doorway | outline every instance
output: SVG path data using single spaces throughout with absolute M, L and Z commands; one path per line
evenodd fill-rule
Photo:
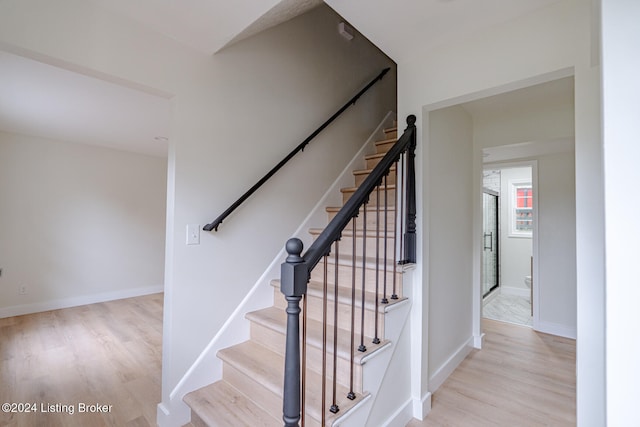
M 482 307 L 483 317 L 496 320 L 533 327 L 533 253 L 535 233 L 535 207 L 533 165 L 525 164 L 514 165 L 495 165 L 485 168 L 483 175 L 483 225 L 482 258 L 483 300 Z

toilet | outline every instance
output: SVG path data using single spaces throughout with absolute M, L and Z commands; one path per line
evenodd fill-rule
M 529 274 L 527 277 L 526 275 L 524 281 L 526 286 L 528 287 L 526 288 L 531 288 L 531 277 Z

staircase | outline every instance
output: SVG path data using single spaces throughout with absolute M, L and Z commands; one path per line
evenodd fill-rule
M 393 305 L 404 301 L 401 290 L 402 274 L 395 268 L 397 255 L 394 236 L 397 223 L 395 207 L 396 172 L 394 166 L 387 178 L 371 195 L 368 204 L 361 208 L 354 228 L 350 224 L 343 232 L 339 245 L 312 270 L 303 307 L 306 317 L 302 327 L 306 330 L 306 346 L 303 350 L 303 369 L 305 373 L 304 406 L 301 424 L 307 426 L 338 425 L 337 421 L 369 396 L 370 390 L 363 390 L 363 364 L 390 343 L 384 339 L 385 314 Z M 285 342 L 287 325 L 286 302 L 280 290 L 280 280 L 272 280 L 275 295 L 274 306 L 249 313 L 245 317 L 250 323 L 250 340 L 221 350 L 216 354 L 223 362 L 223 374 L 221 380 L 186 395 L 183 400 L 191 409 L 191 426 L 207 426 L 282 426 Z M 397 127 L 384 130 L 384 139 L 375 143 L 376 153 L 364 157 L 365 169 L 353 171 L 355 187 L 341 189 L 344 204 L 397 140 Z M 335 399 L 333 377 L 334 317 L 337 313 L 337 342 L 335 374 Z M 340 207 L 326 207 L 329 221 L 338 213 Z M 323 229 L 310 229 L 311 236 L 317 237 Z M 361 292 L 363 271 L 365 276 L 365 293 Z M 359 333 L 364 318 L 364 337 Z M 337 406 L 338 412 L 329 411 L 333 404 Z M 322 395 L 323 381 L 326 389 L 324 400 Z M 381 236 L 386 228 L 389 239 Z M 323 342 L 326 347 L 327 354 L 323 353 Z

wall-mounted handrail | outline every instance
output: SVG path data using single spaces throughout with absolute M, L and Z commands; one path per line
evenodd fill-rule
M 288 162 L 292 158 L 299 152 L 304 150 L 305 147 L 320 133 L 349 107 L 355 104 L 362 95 L 378 81 L 382 79 L 391 68 L 385 68 L 361 90 L 312 133 L 262 178 L 220 215 L 213 221 L 202 228 L 206 231 L 217 231 L 220 224 L 238 207 L 245 201 Z
M 285 427 L 298 427 L 301 416 L 301 409 L 305 407 L 300 395 L 301 386 L 300 317 L 300 301 L 307 292 L 307 287 L 313 268 L 325 257 L 325 288 L 326 286 L 326 258 L 331 251 L 332 245 L 340 240 L 347 225 L 352 224 L 353 258 L 355 264 L 356 244 L 356 231 L 355 220 L 361 209 L 365 226 L 362 236 L 366 241 L 366 206 L 373 192 L 378 191 L 382 185 L 387 190 L 387 177 L 392 167 L 403 155 L 406 161 L 403 165 L 403 174 L 407 179 L 403 181 L 402 212 L 401 217 L 406 221 L 403 238 L 404 248 L 399 264 L 416 263 L 415 217 L 416 219 L 415 182 L 416 116 L 410 115 L 407 119 L 407 128 L 399 139 L 374 168 L 369 175 L 303 255 L 303 245 L 301 239 L 293 238 L 286 243 L 287 258 L 281 267 L 281 290 L 287 302 L 287 327 L 285 349 L 285 371 L 283 401 L 283 418 Z M 355 283 L 352 288 L 351 354 L 351 364 L 353 364 L 353 321 L 355 290 Z M 364 325 L 364 272 L 363 270 L 362 301 L 362 325 Z M 366 244 L 363 240 L 362 259 L 366 260 Z M 352 399 L 356 397 L 351 390 L 347 398 Z M 334 308 L 338 304 L 336 279 L 336 293 Z M 330 412 L 336 413 L 339 409 L 332 406 Z M 358 351 L 366 351 L 366 347 L 362 344 Z M 384 237 L 387 237 L 386 226 L 387 220 L 385 215 L 385 228 Z M 382 303 L 387 303 L 385 289 Z M 376 241 L 381 237 L 376 232 Z M 378 194 L 376 198 L 378 205 L 380 200 Z M 362 327 L 360 335 L 365 336 Z M 394 284 L 394 294 L 391 298 L 396 298 Z M 336 255 L 336 273 L 338 268 Z M 385 194 L 385 210 L 387 205 Z M 376 287 L 376 299 L 378 291 Z M 326 302 L 326 290 L 324 296 Z

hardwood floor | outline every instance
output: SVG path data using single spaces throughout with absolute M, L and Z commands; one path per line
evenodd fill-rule
M 576 422 L 575 384 L 575 340 L 535 332 L 530 328 L 484 319 L 485 342 L 482 351 L 475 350 L 462 362 L 458 368 L 433 395 L 431 412 L 423 422 L 413 420 L 407 427 L 442 426 L 493 426 L 574 426 Z
M 29 413 L 0 412 L 0 425 L 16 427 L 49 426 L 53 427 L 86 426 L 156 426 L 156 407 L 161 398 L 161 354 L 163 293 L 146 296 L 9 318 L 0 320 L 0 403 L 14 403 L 19 410 L 25 404 L 29 404 Z

